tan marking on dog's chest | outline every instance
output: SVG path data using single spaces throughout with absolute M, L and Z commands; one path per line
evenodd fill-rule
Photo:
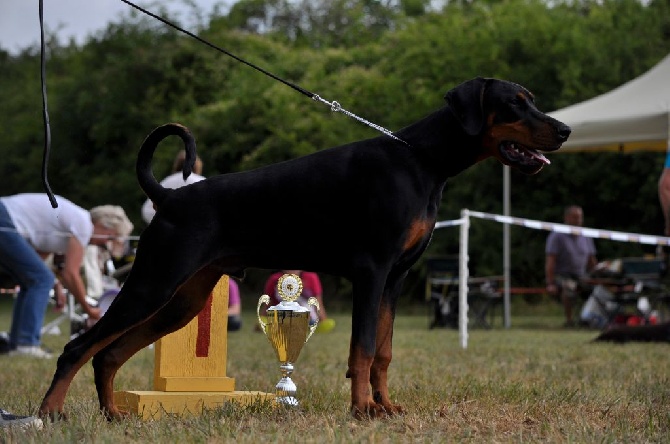
M 403 248 L 405 251 L 410 249 L 415 246 L 431 232 L 433 225 L 433 221 L 423 218 L 416 218 L 411 224 L 406 236 L 405 242 Z

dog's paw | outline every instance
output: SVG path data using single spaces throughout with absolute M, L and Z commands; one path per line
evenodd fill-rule
M 43 420 L 47 420 L 53 423 L 63 421 L 67 421 L 68 417 L 64 411 L 60 410 L 61 411 L 54 410 L 52 411 L 40 409 L 37 415 Z
M 404 409 L 399 405 L 395 405 L 388 403 L 386 406 L 375 402 L 370 400 L 361 406 L 351 406 L 351 414 L 355 419 L 360 420 L 383 419 L 391 416 L 404 414 Z
M 405 413 L 402 406 L 392 403 L 388 397 L 383 395 L 381 391 L 375 391 L 373 395 L 373 400 L 376 404 L 381 406 L 387 415 L 401 415 Z
M 384 410 L 390 415 L 400 415 L 398 416 L 404 415 L 405 412 L 403 407 L 401 405 L 395 404 L 391 404 L 389 403 L 388 405 L 384 405 Z
M 127 418 L 131 414 L 128 411 L 120 409 L 113 405 L 102 409 L 102 411 L 108 421 L 112 422 L 113 421 L 121 421 Z
M 365 406 L 361 407 L 352 406 L 351 410 L 351 414 L 355 419 L 360 421 L 365 420 L 379 419 L 387 416 L 383 408 L 379 405 L 375 403 L 367 403 Z

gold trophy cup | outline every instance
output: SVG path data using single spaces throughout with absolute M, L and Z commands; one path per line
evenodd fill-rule
M 290 377 L 294 369 L 293 365 L 297 360 L 303 346 L 312 335 L 317 327 L 318 321 L 310 327 L 310 309 L 296 302 L 302 291 L 303 286 L 300 277 L 294 274 L 285 274 L 278 280 L 277 289 L 282 302 L 267 309 L 266 320 L 261 317 L 260 311 L 262 304 L 269 305 L 271 298 L 267 295 L 262 295 L 258 301 L 257 314 L 260 326 L 275 351 L 280 364 L 282 377 L 276 386 L 276 398 L 279 403 L 292 406 L 297 406 L 299 401 L 295 398 L 296 386 Z M 313 296 L 308 299 L 308 306 L 315 306 L 318 312 L 320 309 L 318 301 Z

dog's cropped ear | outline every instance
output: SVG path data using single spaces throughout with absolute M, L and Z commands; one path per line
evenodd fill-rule
M 477 77 L 477 78 L 464 82 L 446 93 L 445 98 L 459 122 L 467 134 L 473 136 L 479 134 L 484 126 L 485 120 L 483 105 L 483 99 L 486 88 L 490 80 L 485 78 Z

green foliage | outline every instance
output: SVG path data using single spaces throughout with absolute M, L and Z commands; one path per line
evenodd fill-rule
M 456 2 L 348 0 L 326 1 L 244 0 L 236 3 L 226 15 L 217 11 L 198 23 L 199 36 L 301 88 L 342 104 L 349 111 L 394 131 L 443 106 L 443 96 L 450 88 L 474 76 L 500 77 L 518 82 L 535 92 L 540 109 L 550 111 L 603 93 L 646 71 L 670 51 L 670 3 L 666 0 L 557 1 L 524 0 Z M 346 117 L 241 63 L 147 17 L 132 12 L 79 46 L 49 37 L 47 75 L 53 147 L 48 176 L 55 191 L 86 207 L 110 202 L 124 206 L 140 231 L 139 207 L 144 198 L 134 175 L 135 155 L 143 139 L 154 127 L 172 120 L 187 124 L 196 135 L 207 175 L 245 170 L 313 152 L 327 147 L 377 135 L 374 130 Z M 512 210 L 515 215 L 534 219 L 559 221 L 562 206 L 575 202 L 584 206 L 587 226 L 643 233 L 661 233 L 661 216 L 655 186 L 663 162 L 661 153 L 597 154 L 553 155 L 553 164 L 539 175 L 528 177 L 512 172 Z M 43 132 L 37 48 L 27 48 L 16 56 L 0 50 L 0 185 L 3 194 L 40 190 Z M 502 213 L 502 167 L 489 160 L 449 181 L 440 218 L 457 219 L 462 208 Z M 514 285 L 534 285 L 541 281 L 545 233 L 512 228 Z M 471 225 L 471 257 L 478 274 L 501 274 L 502 227 L 496 224 L 479 220 Z M 457 229 L 438 230 L 428 254 L 440 254 L 457 251 Z M 168 173 L 178 143 L 168 141 L 157 152 L 153 170 L 158 178 Z M 648 252 L 639 246 L 598 241 L 601 258 Z M 421 297 L 421 265 L 413 269 L 406 291 Z

